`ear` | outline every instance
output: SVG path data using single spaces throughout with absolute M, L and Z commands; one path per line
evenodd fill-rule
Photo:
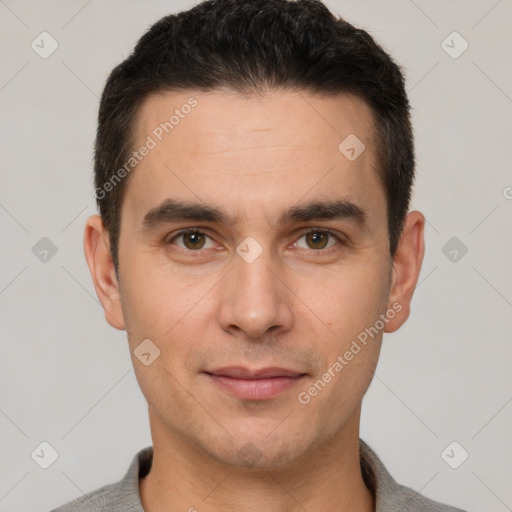
M 93 281 L 96 293 L 104 309 L 106 321 L 113 327 L 123 331 L 125 327 L 121 304 L 119 287 L 112 258 L 110 252 L 110 243 L 108 234 L 99 215 L 93 215 L 87 219 L 85 227 L 84 238 L 84 251 L 87 262 Z
M 424 233 L 425 217 L 419 211 L 413 211 L 408 214 L 405 219 L 404 226 L 392 264 L 392 280 L 388 305 L 388 309 L 393 309 L 397 314 L 387 322 L 385 327 L 384 332 L 393 332 L 400 328 L 407 319 L 410 313 L 410 305 L 412 298 L 419 276 L 424 255 Z

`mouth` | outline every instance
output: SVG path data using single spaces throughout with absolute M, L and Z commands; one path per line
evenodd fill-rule
M 204 372 L 211 381 L 221 389 L 240 399 L 251 400 L 267 400 L 273 398 L 301 382 L 305 378 L 307 374 L 288 369 L 275 367 L 252 370 L 241 367 L 226 367 Z

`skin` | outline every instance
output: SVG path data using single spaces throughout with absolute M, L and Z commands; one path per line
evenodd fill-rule
M 122 207 L 118 281 L 112 264 L 108 235 L 98 215 L 88 218 L 83 241 L 88 265 L 108 322 L 117 329 L 126 329 L 136 377 L 147 401 L 154 452 L 152 471 L 140 483 L 141 500 L 146 511 L 304 511 L 337 510 L 374 511 L 374 500 L 361 475 L 358 448 L 361 402 L 373 376 L 381 347 L 382 329 L 307 405 L 299 402 L 296 396 L 313 385 L 362 332 L 397 303 L 402 309 L 385 324 L 384 332 L 393 332 L 406 321 L 424 255 L 424 216 L 416 210 L 408 214 L 397 252 L 390 258 L 384 189 L 377 174 L 372 112 L 365 102 L 351 95 L 321 96 L 304 92 L 274 91 L 261 95 L 242 96 L 220 90 L 212 92 L 159 93 L 146 98 L 137 116 L 134 147 L 140 147 L 156 127 L 193 96 L 199 104 L 137 166 L 130 177 Z M 267 401 L 242 400 L 225 392 L 203 372 L 230 364 L 254 368 L 281 366 L 308 374 L 300 383 Z M 147 232 L 142 228 L 144 215 L 167 198 L 198 201 L 224 210 L 229 215 L 238 216 L 238 223 L 221 224 L 186 220 L 162 224 Z M 281 211 L 314 200 L 321 200 L 348 199 L 366 212 L 366 228 L 351 219 L 314 220 L 276 225 Z M 355 161 L 349 161 L 337 148 L 349 134 L 356 134 L 367 148 Z M 162 351 L 148 367 L 135 358 L 134 350 L 147 337 Z M 236 253 L 237 246 L 250 235 L 264 250 L 250 265 Z M 326 235 L 328 246 L 319 248 L 303 232 L 310 228 L 329 229 L 340 239 Z M 176 232 L 184 228 L 197 228 L 206 235 L 201 249 Z

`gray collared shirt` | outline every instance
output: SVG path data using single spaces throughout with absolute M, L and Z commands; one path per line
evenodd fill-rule
M 376 504 L 376 512 L 465 512 L 460 509 L 441 504 L 421 496 L 418 492 L 400 485 L 394 480 L 378 457 L 364 441 L 360 440 L 360 454 L 362 474 L 367 485 L 374 495 Z M 147 475 L 151 468 L 153 453 L 153 448 L 150 446 L 143 449 L 136 454 L 128 470 L 123 479 L 116 483 L 104 486 L 50 512 L 144 512 L 140 499 L 139 488 L 139 479 Z

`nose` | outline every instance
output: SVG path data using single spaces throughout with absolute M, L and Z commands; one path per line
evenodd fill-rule
M 237 255 L 234 255 L 233 267 L 226 277 L 225 285 L 222 293 L 219 319 L 222 329 L 234 335 L 241 332 L 252 339 L 260 338 L 272 330 L 274 335 L 281 331 L 288 331 L 294 322 L 290 302 L 293 294 L 287 286 L 283 274 L 278 265 L 273 265 L 271 258 L 267 256 L 267 251 L 263 251 L 257 259 L 249 263 Z

